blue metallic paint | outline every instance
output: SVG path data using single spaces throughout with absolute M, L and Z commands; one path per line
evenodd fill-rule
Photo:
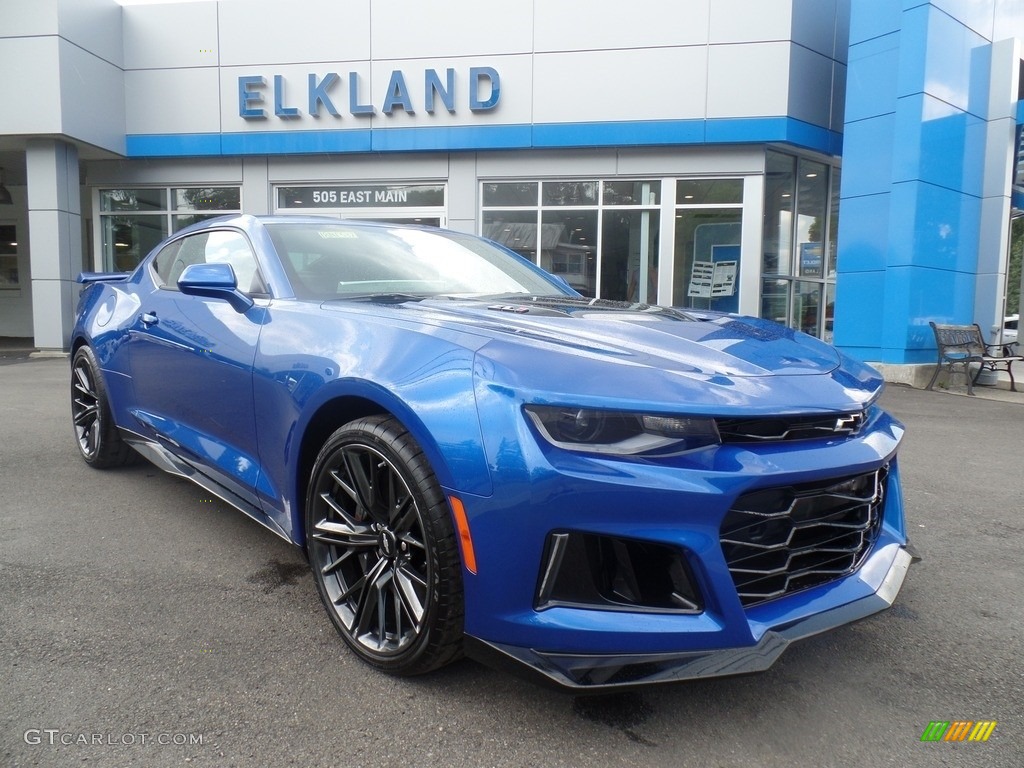
M 86 282 L 72 345 L 90 344 L 100 359 L 116 423 L 163 455 L 164 467 L 181 461 L 200 469 L 198 480 L 300 547 L 304 545 L 303 503 L 310 458 L 339 413 L 389 412 L 402 422 L 422 447 L 445 492 L 463 501 L 476 552 L 477 574 L 464 570 L 465 631 L 479 647 L 532 664 L 563 685 L 573 685 L 562 665 L 606 664 L 610 657 L 690 654 L 687 661 L 667 661 L 667 679 L 765 668 L 790 640 L 885 608 L 900 588 L 907 558 L 897 452 L 904 428 L 874 404 L 883 384 L 877 373 L 814 339 L 765 321 L 710 313 L 697 322 L 653 320 L 641 312 L 558 317 L 496 312 L 485 302 L 439 300 L 383 305 L 338 301 L 322 305 L 296 300 L 261 220 L 242 216 L 195 225 L 174 238 L 210 227 L 243 231 L 256 250 L 272 296 L 239 313 L 226 302 L 157 288 L 148 257 L 130 277 Z M 753 489 L 837 478 L 889 464 L 888 493 L 880 536 L 861 568 L 849 576 L 746 609 L 739 602 L 719 541 L 719 525 L 737 496 Z M 721 445 L 669 457 L 614 457 L 560 450 L 542 438 L 522 410 L 529 403 L 696 415 L 762 415 L 846 412 L 867 408 L 870 416 L 858 435 L 779 443 Z M 556 530 L 581 531 L 660 543 L 685 553 L 706 607 L 697 615 L 559 607 L 537 611 L 534 598 L 546 537 Z M 693 665 L 693 655 L 726 665 Z M 554 293 L 570 294 L 549 276 Z M 146 328 L 145 315 L 160 319 Z

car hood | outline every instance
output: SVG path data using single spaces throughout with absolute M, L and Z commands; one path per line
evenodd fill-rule
M 561 298 L 403 301 L 395 297 L 386 304 L 339 301 L 324 303 L 324 309 L 370 317 L 385 323 L 399 323 L 475 350 L 475 374 L 479 380 L 533 402 L 570 402 L 597 407 L 677 409 L 680 402 L 692 413 L 738 411 L 753 415 L 762 413 L 847 412 L 863 408 L 876 398 L 884 384 L 876 370 L 845 356 L 819 340 L 763 319 L 570 297 Z
M 814 338 L 774 323 L 757 319 L 716 314 L 697 314 L 669 308 L 604 300 L 575 299 L 566 297 L 510 301 L 428 300 L 401 304 L 403 316 L 418 315 L 421 321 L 445 325 L 456 325 L 500 339 L 516 340 L 525 345 L 552 346 L 583 355 L 609 358 L 630 364 L 704 376 L 748 377 L 774 375 L 814 375 L 828 373 L 839 367 L 840 357 L 835 349 Z

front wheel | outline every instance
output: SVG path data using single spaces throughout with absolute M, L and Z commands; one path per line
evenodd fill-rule
M 307 551 L 319 593 L 330 616 L 346 643 L 365 661 L 383 671 L 402 676 L 426 673 L 461 657 L 464 610 L 461 565 L 448 504 L 423 453 L 410 434 L 393 417 L 375 416 L 354 421 L 333 433 L 320 452 L 314 466 L 306 504 L 306 533 Z
M 98 362 L 91 348 L 83 345 L 75 354 L 72 361 L 71 390 L 71 409 L 73 426 L 79 451 L 85 461 L 94 468 L 105 468 L 127 464 L 135 458 L 135 451 L 122 440 L 112 417 L 106 390 Z

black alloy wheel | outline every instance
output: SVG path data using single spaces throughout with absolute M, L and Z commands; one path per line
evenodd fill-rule
M 315 462 L 306 504 L 306 534 L 307 550 L 319 594 L 344 640 L 362 659 L 377 668 L 396 675 L 414 675 L 430 671 L 461 657 L 463 622 L 462 568 L 448 504 L 421 449 L 400 423 L 388 416 L 374 416 L 355 421 L 333 432 Z
M 130 462 L 136 455 L 133 449 L 122 440 L 112 417 L 105 386 L 96 357 L 91 348 L 83 345 L 75 354 L 72 361 L 71 390 L 71 404 L 72 420 L 78 448 L 84 460 L 94 468 L 105 468 L 123 465 Z

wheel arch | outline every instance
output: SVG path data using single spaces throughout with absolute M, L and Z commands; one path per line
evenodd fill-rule
M 371 391 L 355 391 L 337 392 L 316 406 L 304 421 L 295 461 L 294 480 L 294 508 L 291 515 L 293 541 L 305 548 L 305 516 L 306 496 L 313 467 L 320 450 L 334 431 L 348 423 L 367 416 L 383 415 L 392 417 L 404 427 L 421 447 L 442 489 L 454 487 L 454 476 L 442 450 L 427 427 L 411 408 L 396 398 L 372 391 L 377 388 L 370 385 Z

